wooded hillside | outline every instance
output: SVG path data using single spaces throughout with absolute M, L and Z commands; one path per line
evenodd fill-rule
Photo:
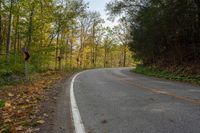
M 198 0 L 115 0 L 107 4 L 107 9 L 112 16 L 120 15 L 125 16 L 126 20 L 130 25 L 130 36 L 132 41 L 128 44 L 135 53 L 135 58 L 143 62 L 144 65 L 153 67 L 157 67 L 162 69 L 175 70 L 186 71 L 191 74 L 200 74 L 200 1 Z

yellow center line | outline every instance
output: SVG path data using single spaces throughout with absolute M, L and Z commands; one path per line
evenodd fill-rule
M 114 77 L 116 80 L 123 81 L 129 84 L 133 85 L 146 91 L 148 91 L 156 94 L 168 96 L 184 101 L 186 101 L 192 103 L 196 105 L 200 105 L 200 99 L 195 99 L 188 97 L 182 96 L 178 96 L 177 94 L 170 92 L 163 91 L 164 89 L 153 88 L 149 88 L 145 87 L 142 83 L 137 81 L 138 82 L 125 78 L 120 78 Z

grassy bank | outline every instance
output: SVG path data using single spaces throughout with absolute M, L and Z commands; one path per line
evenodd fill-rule
M 172 71 L 162 70 L 158 69 L 160 68 L 146 67 L 142 65 L 137 65 L 135 69 L 133 70 L 135 73 L 144 74 L 144 75 L 156 77 L 161 78 L 168 79 L 172 80 L 181 81 L 192 83 L 200 85 L 200 74 L 198 75 L 188 75 L 183 73 L 183 69 L 179 69 L 175 71 L 171 72 Z
M 19 84 L 24 83 L 26 82 L 25 77 L 25 71 L 24 64 L 20 64 L 12 65 L 7 66 L 7 67 L 1 64 L 0 65 L 0 89 L 5 86 L 15 85 Z M 37 75 L 39 75 L 50 72 L 56 72 L 61 73 L 59 72 L 66 73 L 70 73 L 79 71 L 82 69 L 72 68 L 73 69 L 68 68 L 64 68 L 61 70 L 55 70 L 51 68 L 45 68 L 43 67 L 39 68 L 31 64 L 29 64 L 29 68 L 28 72 L 29 76 L 29 82 L 34 82 L 32 81 L 37 80 Z

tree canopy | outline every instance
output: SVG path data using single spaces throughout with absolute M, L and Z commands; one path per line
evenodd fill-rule
M 111 37 L 109 32 L 107 32 L 108 29 L 103 25 L 104 21 L 99 12 L 92 12 L 88 10 L 88 3 L 86 3 L 82 0 L 11 0 L 1 0 L 0 4 L 0 73 L 1 77 L 14 74 L 23 76 L 25 64 L 23 49 L 27 49 L 31 59 L 28 62 L 29 66 L 29 70 L 31 73 L 40 72 L 48 70 L 64 70 L 81 69 L 99 67 L 107 67 L 128 66 L 132 63 L 131 58 L 131 52 L 127 50 L 126 55 L 127 59 L 124 59 L 123 52 L 119 49 L 123 48 L 121 43 L 114 41 L 114 36 L 108 41 L 107 35 Z M 104 52 L 108 52 L 107 45 L 109 45 L 109 54 Z M 119 58 L 114 58 L 115 55 Z M 115 29 L 110 28 L 111 31 Z M 123 65 L 122 62 L 125 62 Z
M 131 40 L 132 40 L 129 44 L 131 50 L 135 52 L 135 58 L 143 62 L 143 64 L 150 66 L 167 67 L 187 67 L 192 68 L 192 71 L 196 73 L 199 69 L 200 63 L 199 57 L 200 59 L 200 2 L 197 0 L 134 0 L 114 0 L 107 4 L 107 9 L 111 16 L 121 15 L 125 17 L 130 24 L 130 30 Z

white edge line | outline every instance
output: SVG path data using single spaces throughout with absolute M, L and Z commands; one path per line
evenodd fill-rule
M 71 107 L 73 120 L 75 129 L 75 133 L 86 133 L 82 120 L 80 114 L 77 104 L 74 93 L 74 84 L 76 77 L 80 75 L 82 72 L 81 72 L 77 74 L 73 77 L 73 78 L 71 82 L 70 91 L 70 95 Z

